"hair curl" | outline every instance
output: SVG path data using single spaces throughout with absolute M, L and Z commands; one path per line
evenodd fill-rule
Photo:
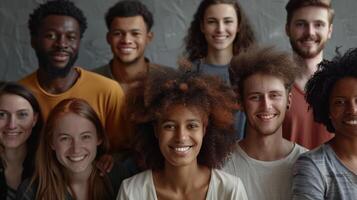
M 203 0 L 200 4 L 195 14 L 194 13 L 194 18 L 188 30 L 188 33 L 184 40 L 185 40 L 185 48 L 188 59 L 191 62 L 197 59 L 204 58 L 207 54 L 207 42 L 204 35 L 201 31 L 201 25 L 204 20 L 204 15 L 207 8 L 212 5 L 221 4 L 229 4 L 233 6 L 236 12 L 238 19 L 238 28 L 239 32 L 237 33 L 236 37 L 233 42 L 233 55 L 238 54 L 242 50 L 246 49 L 256 41 L 254 32 L 247 18 L 237 0 Z
M 324 124 L 329 132 L 334 133 L 335 129 L 333 126 L 329 117 L 329 100 L 331 92 L 337 81 L 347 77 L 357 78 L 357 48 L 348 50 L 344 55 L 340 55 L 337 51 L 337 56 L 331 61 L 324 61 L 318 65 L 318 69 L 312 77 L 307 83 L 305 88 L 306 94 L 306 100 L 310 106 L 313 110 L 314 119 L 316 122 Z
M 325 8 L 328 10 L 329 23 L 331 24 L 333 23 L 334 15 L 334 10 L 331 5 L 331 0 L 289 0 L 285 8 L 287 12 L 287 24 L 289 25 L 292 19 L 294 12 L 301 8 L 305 7 L 312 6 L 318 7 Z
M 266 74 L 278 77 L 282 79 L 287 90 L 290 91 L 296 77 L 300 72 L 301 69 L 296 65 L 291 56 L 291 55 L 285 52 L 281 52 L 277 51 L 274 47 L 260 47 L 254 46 L 248 50 L 238 55 L 233 57 L 231 63 L 229 71 L 230 80 L 233 87 L 238 88 L 239 95 L 241 100 L 243 96 L 244 87 L 244 83 L 247 78 L 255 74 L 259 73 Z
M 153 16 L 152 14 L 144 4 L 137 0 L 123 0 L 125 1 L 120 1 L 114 5 L 110 8 L 109 9 L 105 16 L 106 25 L 108 29 L 109 30 L 110 30 L 111 24 L 115 17 L 127 17 L 142 16 L 147 27 L 147 30 L 150 31 L 154 23 Z
M 158 141 L 155 135 L 154 128 L 161 116 L 165 114 L 170 106 L 179 105 L 184 105 L 188 107 L 194 108 L 207 117 L 206 132 L 202 142 L 202 146 L 197 158 L 199 165 L 204 165 L 210 168 L 220 167 L 226 157 L 232 150 L 234 143 L 234 121 L 233 112 L 236 108 L 235 96 L 231 88 L 215 77 L 189 72 L 180 72 L 172 69 L 166 70 L 150 75 L 146 81 L 143 91 L 133 91 L 128 94 L 128 108 L 129 118 L 135 126 L 135 149 L 141 155 L 144 162 L 145 168 L 154 169 L 162 169 L 164 166 L 164 157 L 160 151 Z
M 52 0 L 54 1 L 49 1 L 37 7 L 29 17 L 28 26 L 30 31 L 31 37 L 34 37 L 38 35 L 38 32 L 39 28 L 42 24 L 43 19 L 50 15 L 59 15 L 68 16 L 72 17 L 77 20 L 80 28 L 80 37 L 82 38 L 85 31 L 87 27 L 87 22 L 85 17 L 82 11 L 72 2 L 68 0 Z

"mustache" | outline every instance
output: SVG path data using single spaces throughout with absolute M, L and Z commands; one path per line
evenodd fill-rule
M 320 37 L 316 35 L 315 35 L 308 34 L 303 36 L 298 40 L 301 41 L 311 40 L 314 41 L 320 41 Z

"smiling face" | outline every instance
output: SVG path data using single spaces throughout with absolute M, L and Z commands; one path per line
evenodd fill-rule
M 357 138 L 357 79 L 353 77 L 346 77 L 336 82 L 331 92 L 329 100 L 329 109 L 330 119 L 335 130 L 336 134 L 336 138 L 339 137 L 354 138 L 355 141 Z
M 332 24 L 329 23 L 329 19 L 328 10 L 324 8 L 312 6 L 303 7 L 295 11 L 292 17 L 291 21 L 286 27 L 286 32 L 288 36 L 293 50 L 296 53 L 303 58 L 313 58 L 321 53 L 328 39 L 330 39 L 332 32 Z
M 55 152 L 58 160 L 69 173 L 76 174 L 80 173 L 87 174 L 91 172 L 92 168 L 92 164 L 96 156 L 97 147 L 101 142 L 98 138 L 97 131 L 94 124 L 87 119 L 79 115 L 72 113 L 66 113 L 59 116 L 56 121 L 55 125 L 53 129 L 52 143 L 51 147 Z
M 77 58 L 79 49 L 80 39 L 80 32 L 79 25 L 76 19 L 68 16 L 56 15 L 50 15 L 43 19 L 40 27 L 38 31 L 38 35 L 34 36 L 31 40 L 32 46 L 36 52 L 39 62 L 40 68 L 49 74 L 56 76 L 66 76 L 74 64 Z
M 107 35 L 107 41 L 110 46 L 112 51 L 114 55 L 114 60 L 120 63 L 125 64 L 132 64 L 144 60 L 144 52 L 146 47 L 151 41 L 153 36 L 152 32 L 149 32 L 142 16 L 135 16 L 133 17 L 116 17 L 111 23 L 110 29 Z
M 202 144 L 203 136 L 204 138 L 205 127 L 202 115 L 196 108 L 188 107 L 181 105 L 176 105 L 169 107 L 167 112 L 159 121 L 156 127 L 156 136 L 158 139 L 161 152 L 165 159 L 165 165 L 169 165 L 177 167 L 186 166 L 192 164 L 197 164 L 197 157 L 200 151 Z
M 27 139 L 30 137 L 32 129 L 35 125 L 37 121 L 37 115 L 34 111 L 30 103 L 24 98 L 20 96 L 12 94 L 5 94 L 0 94 L 0 143 L 5 149 L 10 148 L 16 149 L 26 144 Z
M 215 4 L 208 7 L 205 12 L 203 21 L 201 24 L 201 31 L 204 35 L 206 39 L 208 46 L 208 51 L 219 51 L 226 50 L 232 52 L 233 50 L 233 42 L 237 34 L 238 30 L 238 19 L 236 11 L 232 5 L 228 4 Z
M 284 86 L 284 82 L 280 79 L 274 76 L 263 74 L 258 73 L 250 76 L 244 81 L 243 98 L 242 104 L 248 121 L 247 126 L 247 133 L 254 132 L 263 135 L 271 135 L 276 133 L 281 130 L 282 123 L 284 119 L 286 110 L 291 98 Z

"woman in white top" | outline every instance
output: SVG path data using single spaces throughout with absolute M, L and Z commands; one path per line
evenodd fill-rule
M 117 199 L 123 200 L 130 199 L 193 199 L 197 200 L 204 199 L 247 199 L 245 189 L 239 178 L 227 174 L 214 168 L 220 167 L 226 157 L 232 150 L 234 144 L 233 117 L 232 111 L 235 107 L 235 98 L 232 90 L 217 78 L 206 76 L 200 76 L 195 73 L 185 73 L 172 70 L 154 74 L 150 76 L 145 84 L 144 91 L 129 93 L 128 110 L 136 129 L 136 149 L 141 156 L 143 163 L 147 170 L 123 181 Z

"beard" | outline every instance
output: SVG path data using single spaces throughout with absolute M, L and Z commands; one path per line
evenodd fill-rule
M 69 56 L 69 58 L 67 63 L 64 68 L 63 66 L 62 68 L 52 65 L 51 60 L 51 56 L 52 52 L 45 52 L 40 50 L 36 50 L 36 54 L 38 59 L 39 65 L 40 68 L 44 70 L 51 79 L 56 78 L 61 78 L 66 77 L 69 73 L 78 57 L 78 53 L 74 54 L 67 52 L 66 52 Z M 60 51 L 64 51 L 62 50 L 57 50 L 57 52 Z
M 326 41 L 327 40 L 323 41 L 320 36 L 314 36 L 308 35 L 295 40 L 294 40 L 290 38 L 290 43 L 293 50 L 296 54 L 305 59 L 308 59 L 313 58 L 320 54 L 320 52 L 324 49 Z M 317 47 L 313 49 L 306 48 L 299 46 L 299 42 L 302 42 L 307 40 L 313 41 L 316 43 Z

